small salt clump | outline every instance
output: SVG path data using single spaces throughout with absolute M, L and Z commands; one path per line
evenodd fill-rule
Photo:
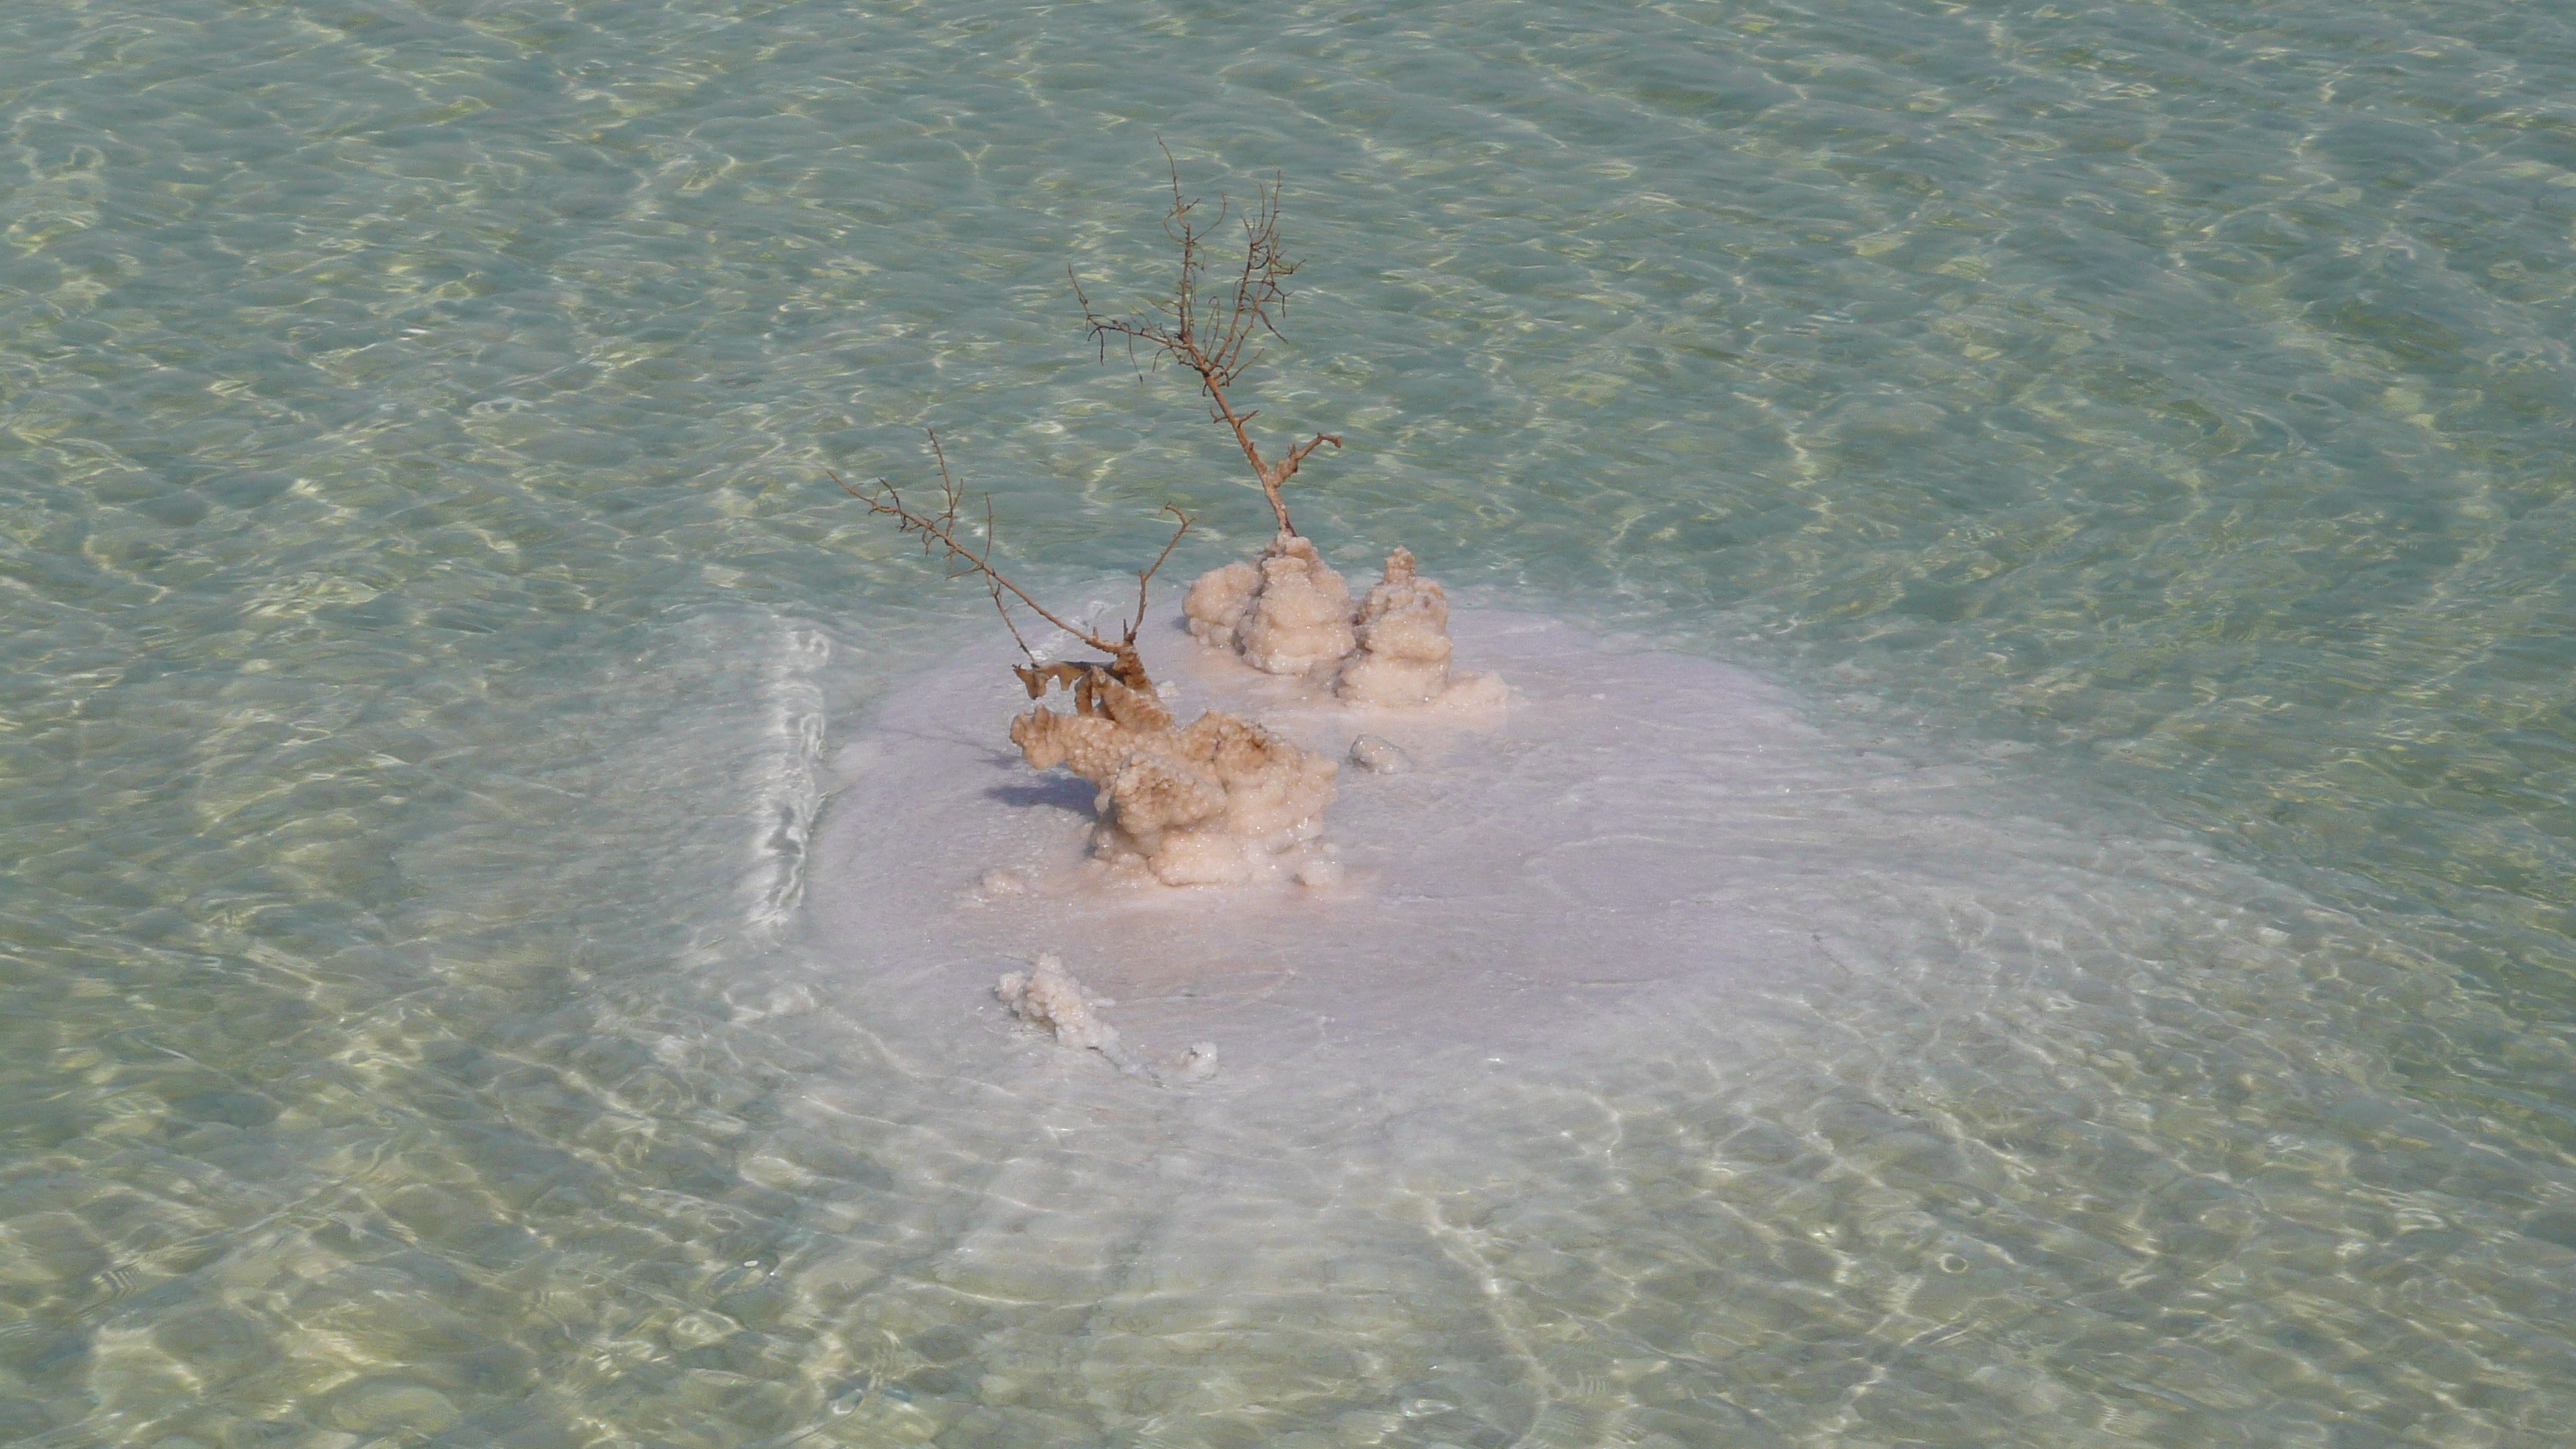
M 1306 853 L 1293 870 L 1292 877 L 1301 885 L 1321 889 L 1339 885 L 1344 880 L 1344 869 L 1338 857 L 1329 846 L 1319 850 Z
M 1322 812 L 1334 796 L 1337 765 L 1236 716 L 1210 711 L 1181 729 L 1158 697 L 1103 678 L 1098 687 L 1098 713 L 1056 714 L 1041 705 L 1014 720 L 1009 734 L 1034 769 L 1063 765 L 1098 787 L 1094 854 L 1113 862 L 1134 861 L 1168 885 L 1243 884 L 1284 865 L 1293 871 L 1299 850 L 1320 833 Z
M 1098 1009 L 1115 1004 L 1090 992 L 1053 954 L 1041 954 L 1030 971 L 1004 974 L 997 983 L 995 994 L 1015 1017 L 1048 1031 L 1058 1044 L 1070 1049 L 1097 1051 L 1122 1072 L 1162 1085 L 1193 1084 L 1211 1079 L 1217 1068 L 1217 1046 L 1211 1042 L 1195 1042 L 1160 1069 L 1135 1058 L 1122 1047 L 1118 1032 L 1096 1014 Z
M 1264 551 L 1257 564 L 1237 562 L 1204 575 L 1194 582 L 1183 604 L 1191 632 L 1205 643 L 1230 647 L 1245 663 L 1270 674 L 1297 675 L 1340 661 L 1353 648 L 1352 602 L 1346 583 L 1320 556 L 1310 539 L 1283 531 Z
M 1378 774 L 1394 774 L 1407 772 L 1414 768 L 1414 763 L 1408 751 L 1379 736 L 1364 733 L 1355 737 L 1349 751 L 1349 758 L 1356 765 Z
M 996 994 L 1016 1017 L 1048 1030 L 1060 1044 L 1072 1048 L 1097 1050 L 1117 1061 L 1119 1056 L 1117 1031 L 1094 1015 L 1094 1007 L 1109 1004 L 1090 995 L 1053 954 L 1040 955 L 1031 972 L 1004 974 L 997 983 Z
M 1361 607 L 1354 630 L 1355 648 L 1343 661 L 1334 689 L 1341 698 L 1359 704 L 1406 705 L 1423 703 L 1440 694 L 1448 685 L 1452 643 L 1447 633 L 1448 605 L 1440 584 L 1417 576 L 1414 555 L 1400 546 L 1388 556 L 1381 581 L 1373 586 Z

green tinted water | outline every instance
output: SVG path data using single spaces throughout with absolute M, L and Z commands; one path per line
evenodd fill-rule
M 2576 1405 L 2576 1046 L 2571 1046 L 2570 304 L 2576 234 L 2576 27 L 2543 7 L 2488 3 L 1243 7 L 38 3 L 0 7 L 0 948 L 0 1438 L 48 1444 L 939 1443 L 2555 1444 Z M 2053 814 L 2109 878 L 2166 879 L 2139 840 L 2200 841 L 2189 887 L 1984 931 L 1997 900 L 1889 894 L 1888 957 L 1997 986 L 1975 1003 L 1848 1002 L 1849 1050 L 1609 1095 L 1498 1091 L 1462 1140 L 1526 1130 L 1492 1177 L 1394 1181 L 1315 1188 L 1374 1289 L 1314 1287 L 1272 1334 L 1180 1340 L 1136 1307 L 1164 1288 L 1116 1268 L 977 1288 L 948 1248 L 1025 1185 L 1050 1108 L 960 1117 L 935 1081 L 812 1040 L 792 902 L 818 747 L 932 650 L 987 643 L 973 592 L 940 587 L 820 473 L 924 474 L 919 427 L 939 426 L 1031 576 L 1062 586 L 1126 564 L 1169 497 L 1202 511 L 1194 568 L 1247 547 L 1262 515 L 1187 399 L 1087 355 L 1063 271 L 1125 296 L 1159 275 L 1157 133 L 1210 190 L 1281 172 L 1302 288 L 1259 394 L 1270 424 L 1339 429 L 1298 517 L 1349 562 L 1401 540 L 1470 599 L 1565 615 L 1774 673 L 1829 727 L 1918 759 L 1983 761 L 2001 813 Z M 2079 1030 L 2012 963 L 2056 951 L 2163 1005 Z M 1633 1161 L 1550 1159 L 1559 1124 L 1618 1123 Z M 2023 1042 L 2028 1072 L 1931 1066 Z M 1397 1133 L 1396 1177 L 1455 1149 Z M 1208 1399 L 1143 1370 L 1149 1341 Z

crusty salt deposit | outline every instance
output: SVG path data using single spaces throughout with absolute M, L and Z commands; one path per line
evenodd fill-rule
M 1311 540 L 1285 532 L 1274 539 L 1257 562 L 1239 561 L 1205 573 L 1193 583 L 1183 604 L 1189 634 L 1266 675 L 1314 675 L 1349 705 L 1396 709 L 1429 704 L 1468 709 L 1500 705 L 1508 695 L 1498 675 L 1452 676 L 1448 601 L 1441 585 L 1419 575 L 1415 557 L 1402 546 L 1389 553 L 1380 579 L 1356 607 L 1341 576 L 1322 560 Z
M 1120 1057 L 1118 1032 L 1095 1014 L 1095 1008 L 1112 1003 L 1092 996 L 1064 967 L 1057 955 L 1041 954 L 1029 972 L 1004 974 L 996 985 L 996 993 L 1013 1015 L 1047 1031 L 1061 1044 L 1070 1048 L 1097 1050 L 1117 1061 Z
M 1437 582 L 1419 578 L 1411 551 L 1398 546 L 1388 557 L 1381 580 L 1372 588 L 1361 606 L 1354 629 L 1355 648 L 1342 660 L 1334 691 L 1345 700 L 1373 705 L 1407 705 L 1428 702 L 1449 685 L 1449 663 L 1453 648 L 1448 630 L 1449 612 L 1445 592 Z
M 1062 765 L 1096 786 L 1093 851 L 1102 861 L 1140 866 L 1165 885 L 1234 885 L 1275 874 L 1320 884 L 1332 875 L 1328 854 L 1309 848 L 1321 831 L 1323 812 L 1334 796 L 1337 764 L 1236 715 L 1210 711 L 1180 728 L 1161 698 L 1105 679 L 1099 684 L 1100 714 L 1061 714 L 1040 706 L 1012 721 L 1009 734 L 1030 766 L 1043 770 Z
M 1251 597 L 1263 581 L 1257 564 L 1239 560 L 1209 571 L 1194 580 L 1186 594 L 1183 605 L 1185 625 L 1190 634 L 1204 644 L 1232 652 L 1237 648 L 1236 631 Z
M 1268 674 L 1295 675 L 1338 663 L 1354 649 L 1353 602 L 1343 578 L 1323 560 L 1309 538 L 1281 532 L 1255 563 L 1232 563 L 1194 581 L 1183 606 L 1192 632 L 1204 642 L 1228 647 L 1247 664 Z

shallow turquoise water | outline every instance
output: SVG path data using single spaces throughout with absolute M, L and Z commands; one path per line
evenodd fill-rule
M 2576 712 L 2568 461 L 2576 185 L 2576 23 L 2509 3 L 1214 6 L 61 4 L 0 7 L 0 650 L 0 984 L 0 1436 L 47 1444 L 820 1443 L 2552 1444 L 2576 1407 L 2576 952 L 2569 948 Z M 1984 777 L 1995 807 L 2102 845 L 2103 879 L 2166 880 L 2144 840 L 2197 852 L 2170 890 L 1987 931 L 1995 900 L 1890 898 L 1887 958 L 1993 987 L 1977 999 L 1847 1002 L 1857 1047 L 1748 1074 L 1678 1072 L 1616 1110 L 1641 1158 L 1614 1171 L 1507 1150 L 1532 1181 L 1589 1182 L 1572 1202 L 1459 1186 L 1417 1240 L 1379 1214 L 1347 1232 L 1423 1310 L 1367 1315 L 1316 1289 L 1278 1333 L 1189 1347 L 1235 1398 L 1182 1411 L 1134 1364 L 1141 1282 L 1104 1269 L 998 1303 L 935 1266 L 1029 1150 L 1030 1117 L 941 1115 L 938 1085 L 802 1036 L 791 883 L 824 749 L 911 667 L 989 626 L 820 476 L 925 473 L 918 429 L 937 425 L 1032 576 L 1063 587 L 1125 564 L 1170 496 L 1202 511 L 1193 568 L 1257 539 L 1258 503 L 1178 390 L 1093 362 L 1063 272 L 1124 296 L 1157 276 L 1158 133 L 1209 191 L 1280 173 L 1302 288 L 1259 391 L 1269 422 L 1345 432 L 1300 495 L 1300 524 L 1350 561 L 1401 540 L 1469 600 L 1554 613 L 1770 673 L 1855 741 Z M 2156 1008 L 2091 1023 L 2022 968 L 2084 955 Z M 1534 1088 L 1488 1114 L 1550 1124 L 1582 1104 Z M 2022 1042 L 2031 1071 L 1965 1069 Z

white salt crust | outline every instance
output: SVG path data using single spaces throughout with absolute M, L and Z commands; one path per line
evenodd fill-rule
M 1113 1402 L 1092 1437 L 1150 1422 L 1204 1438 L 1275 1420 L 1283 1382 L 1336 1430 L 1278 1438 L 1390 1442 L 1389 1391 L 1492 1400 L 1490 1443 L 1664 1442 L 1666 1359 L 1630 1357 L 1638 1312 L 1679 1343 L 1737 1298 L 1755 1337 L 1815 1275 L 1738 1229 L 1859 1246 L 1884 1268 L 1817 1312 L 1872 1308 L 1883 1282 L 1918 1295 L 1896 1334 L 2000 1302 L 2009 1327 L 2057 1284 L 2051 1264 L 2012 1278 L 2033 1222 L 2092 1250 L 2096 1276 L 2126 1278 L 2143 1256 L 2087 1234 L 2107 1169 L 2142 1202 L 2174 1183 L 2207 1183 L 2208 1083 L 2258 1078 L 2296 1107 L 2440 1135 L 2396 1062 L 2353 1025 L 2397 995 L 2451 1023 L 2495 1021 L 2489 1007 L 2408 969 L 2405 944 L 2172 830 L 2061 798 L 2066 781 L 1906 756 L 1860 692 L 1804 704 L 1716 662 L 1620 650 L 1554 622 L 1459 612 L 1458 653 L 1509 672 L 1516 697 L 1486 714 L 1352 707 L 1311 676 L 1268 677 L 1171 629 L 1148 641 L 1148 662 L 1189 707 L 1221 705 L 1327 757 L 1373 735 L 1414 757 L 1411 772 L 1345 769 L 1331 821 L 1347 872 L 1341 885 L 1166 888 L 1087 858 L 1091 786 L 1033 774 L 997 731 L 1021 707 L 999 636 L 891 687 L 850 724 L 807 862 L 811 1010 L 772 1030 L 812 1049 L 812 1071 L 779 1071 L 775 1098 L 810 1141 L 865 1143 L 899 1190 L 813 1197 L 880 1252 L 841 1271 L 927 1323 L 973 1312 L 985 1402 L 1044 1405 L 1027 1437 Z M 1141 1059 L 1215 1042 L 1224 1068 L 1206 1081 L 1124 1074 L 994 1001 L 994 977 L 1045 951 L 1118 1004 L 1085 1003 Z M 1196 1400 L 1203 1357 L 1128 1350 L 1257 1328 L 1228 1400 Z M 1710 1264 L 1739 1260 L 1738 1293 L 1706 1291 Z M 746 1168 L 789 1181 L 790 1159 L 746 1156 Z M 2316 1236 L 2296 1213 L 2277 1224 L 2292 1249 Z M 2074 1308 L 2052 1330 L 2078 1337 L 2098 1325 Z
M 996 974 L 1041 948 L 1119 1001 L 1117 1030 L 1162 1052 L 1192 1041 L 1222 1046 L 1233 1091 L 1298 1057 L 1302 1069 L 1405 1071 L 1463 1052 L 1500 1052 L 1654 1027 L 1677 992 L 1698 999 L 1817 968 L 1806 918 L 1737 907 L 1771 900 L 1786 866 L 1758 849 L 1786 756 L 1812 753 L 1816 737 L 1781 696 L 1747 675 L 1705 661 L 1611 652 L 1560 623 L 1472 614 L 1454 621 L 1468 649 L 1512 672 L 1517 691 L 1397 707 L 1358 705 L 1334 695 L 1330 675 L 1272 676 L 1190 643 L 1179 626 L 1146 641 L 1147 665 L 1192 704 L 1252 719 L 1298 759 L 1411 761 L 1340 772 L 1329 820 L 1335 870 L 1250 872 L 1226 882 L 1175 890 L 1137 860 L 1099 851 L 1098 782 L 1035 771 L 1001 736 L 1027 700 L 995 654 L 918 677 L 875 706 L 843 755 L 854 767 L 819 829 L 807 894 L 819 945 L 863 974 L 873 1016 L 971 1053 Z

